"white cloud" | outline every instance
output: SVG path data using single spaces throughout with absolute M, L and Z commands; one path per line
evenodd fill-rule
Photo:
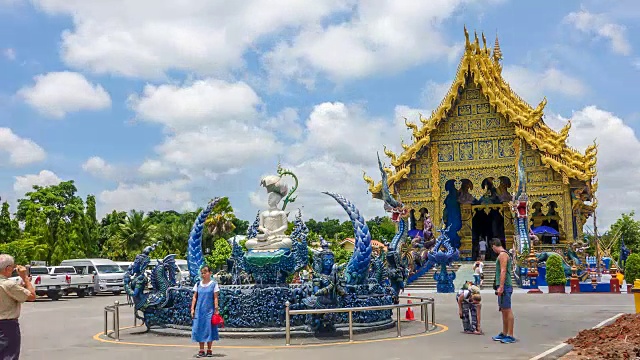
M 15 49 L 11 48 L 5 48 L 2 52 L 3 56 L 8 60 L 11 61 L 15 61 L 17 56 L 16 53 Z
M 266 36 L 317 22 L 329 15 L 348 9 L 353 1 L 333 0 L 308 2 L 295 0 L 251 0 L 234 2 L 222 1 L 198 1 L 187 4 L 180 0 L 168 0 L 160 2 L 148 0 L 129 1 L 117 0 L 107 2 L 79 0 L 35 0 L 36 5 L 50 15 L 64 14 L 73 17 L 74 28 L 62 33 L 62 59 L 69 65 L 101 73 L 113 73 L 135 77 L 159 77 L 169 70 L 193 71 L 202 74 L 210 74 L 244 66 L 243 54 Z
M 200 129 L 200 131 L 193 131 L 183 132 L 167 137 L 163 143 L 156 147 L 156 152 L 161 156 L 162 161 L 174 166 L 194 172 L 224 173 L 239 166 L 251 166 L 256 164 L 261 160 L 273 158 L 284 149 L 273 134 L 260 128 L 238 123 L 232 122 L 215 129 Z
M 276 116 L 269 118 L 265 123 L 265 127 L 285 136 L 286 137 L 294 139 L 299 139 L 303 133 L 303 128 L 302 128 L 297 110 L 293 108 L 285 108 L 279 112 Z
M 148 159 L 138 168 L 138 172 L 144 177 L 153 178 L 165 176 L 171 173 L 172 168 L 166 164 L 158 160 Z
M 113 210 L 124 211 L 128 211 L 132 209 L 147 211 L 154 210 L 175 210 L 179 211 L 194 210 L 197 206 L 192 202 L 190 192 L 185 189 L 189 181 L 181 180 L 175 180 L 166 182 L 150 182 L 143 184 L 128 184 L 120 183 L 116 189 L 102 191 L 98 197 L 102 214 Z
M 23 165 L 38 162 L 43 160 L 46 158 L 46 154 L 43 148 L 30 139 L 18 137 L 10 128 L 0 127 L 0 153 L 8 153 L 10 163 L 16 165 Z
M 640 58 L 636 58 L 632 63 L 632 64 L 636 69 L 640 70 Z
M 577 98 L 583 95 L 587 92 L 587 87 L 581 80 L 573 77 L 555 68 L 548 68 L 544 72 L 540 73 L 530 70 L 522 66 L 514 65 L 510 65 L 503 68 L 503 76 L 515 92 L 535 107 L 543 98 L 545 94 L 552 93 Z
M 452 81 L 441 83 L 439 83 L 429 80 L 425 86 L 422 92 L 423 102 L 426 108 L 431 109 L 435 109 L 440 103 L 444 98 L 451 86 Z
M 384 214 L 382 203 L 371 199 L 371 195 L 367 193 L 367 185 L 362 179 L 363 169 L 372 177 L 379 178 L 379 171 L 377 167 L 376 152 L 380 152 L 382 161 L 388 164 L 388 160 L 382 152 L 384 143 L 396 152 L 400 146 L 400 139 L 403 134 L 408 138 L 410 134 L 406 129 L 402 115 L 416 122 L 419 110 L 401 106 L 396 107 L 393 119 L 375 118 L 368 115 L 360 106 L 335 102 L 327 102 L 316 105 L 304 124 L 304 138 L 287 149 L 282 166 L 290 169 L 299 177 L 300 185 L 297 201 L 289 206 L 293 209 L 304 206 L 305 218 L 322 219 L 327 216 L 347 220 L 344 210 L 332 199 L 320 192 L 327 191 L 340 193 L 353 202 L 366 217 Z M 261 210 L 266 204 L 264 189 L 248 193 L 250 203 Z
M 309 156 L 327 154 L 341 162 L 356 164 L 375 162 L 375 151 L 381 151 L 383 143 L 396 151 L 399 147 L 398 141 L 400 133 L 406 133 L 404 120 L 397 118 L 392 121 L 369 116 L 359 105 L 349 105 L 339 102 L 326 102 L 315 106 L 305 124 L 305 139 L 289 149 L 289 160 L 296 161 L 309 158 Z
M 596 38 L 603 38 L 609 41 L 613 52 L 623 55 L 631 55 L 631 45 L 626 37 L 626 30 L 624 26 L 611 22 L 607 18 L 604 14 L 594 14 L 582 9 L 581 11 L 568 14 L 564 19 L 565 22 L 570 24 L 580 31 Z
M 281 123 L 290 127 L 286 132 L 296 131 L 291 126 L 296 114 L 286 109 L 277 118 L 264 120 L 265 116 L 258 108 L 262 103 L 260 97 L 244 82 L 231 83 L 213 79 L 206 79 L 179 87 L 172 85 L 153 86 L 148 85 L 141 96 L 135 95 L 130 98 L 130 105 L 141 120 L 164 124 L 169 131 L 163 142 L 155 148 L 159 159 L 150 159 L 139 168 L 139 172 L 149 177 L 156 177 L 173 169 L 187 177 L 206 176 L 213 179 L 222 174 L 231 174 L 241 167 L 254 165 L 260 161 L 275 156 L 281 152 L 283 148 L 274 132 L 269 129 Z
M 362 78 L 374 74 L 395 72 L 430 61 L 446 58 L 453 60 L 460 52 L 462 44 L 451 44 L 441 33 L 441 24 L 463 6 L 475 2 L 462 0 L 436 0 L 432 1 L 414 0 L 399 1 L 389 0 L 377 0 L 375 1 L 360 1 L 348 18 L 339 23 L 316 24 L 305 28 L 291 40 L 283 40 L 262 57 L 276 83 L 280 77 L 294 79 L 310 87 L 317 73 L 322 73 L 337 81 Z
M 82 169 L 87 172 L 96 177 L 103 178 L 108 178 L 112 177 L 115 173 L 116 169 L 113 165 L 109 164 L 103 159 L 97 156 L 93 156 L 88 159 L 83 165 L 82 163 Z
M 13 188 L 16 193 L 21 196 L 27 192 L 32 191 L 34 185 L 36 185 L 44 187 L 58 184 L 64 181 L 51 171 L 47 170 L 43 170 L 36 174 L 30 174 L 22 176 L 16 176 Z
M 640 204 L 640 192 L 637 187 L 640 182 L 640 158 L 636 156 L 626 156 L 622 154 L 640 154 L 640 141 L 635 131 L 620 118 L 609 112 L 600 109 L 595 106 L 588 106 L 571 115 L 572 126 L 568 143 L 582 151 L 596 139 L 598 144 L 598 161 L 597 165 L 599 185 L 598 191 L 596 195 L 598 199 L 598 215 L 599 225 L 606 227 L 613 223 L 622 213 L 637 210 L 637 204 Z M 568 119 L 555 115 L 550 114 L 545 119 L 548 124 L 557 129 L 565 125 Z
M 29 87 L 25 87 L 18 91 L 18 96 L 23 98 L 25 102 L 38 111 L 45 115 L 55 118 L 62 118 L 68 113 L 83 110 L 99 110 L 107 108 L 111 106 L 111 99 L 109 95 L 102 86 L 92 84 L 81 74 L 73 72 L 63 71 L 65 72 L 52 72 L 34 77 L 35 84 Z
M 261 104 L 260 98 L 250 86 L 243 82 L 229 83 L 225 81 L 213 79 L 198 80 L 182 87 L 168 84 L 159 86 L 147 85 L 144 90 L 142 95 L 132 95 L 129 99 L 130 106 L 136 113 L 139 118 L 146 121 L 160 123 L 174 130 L 188 129 L 202 125 L 213 125 L 217 126 L 231 120 L 257 120 L 257 112 L 256 107 Z

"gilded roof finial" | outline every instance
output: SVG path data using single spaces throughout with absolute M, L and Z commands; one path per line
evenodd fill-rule
M 494 44 L 493 54 L 493 58 L 496 63 L 503 59 L 502 54 L 499 43 L 498 36 L 496 33 L 495 46 Z
M 369 188 L 370 190 L 374 188 L 375 187 L 375 183 L 373 179 L 371 177 L 367 176 L 366 172 L 363 170 L 362 169 L 363 175 L 363 179 L 369 186 Z
M 487 45 L 486 38 L 483 32 L 482 31 L 481 35 L 483 43 L 483 48 L 484 52 L 488 54 L 488 50 Z
M 405 151 L 409 149 L 410 147 L 411 146 L 404 143 L 404 139 L 402 137 L 401 141 L 401 145 L 402 147 Z
M 478 32 L 474 31 L 474 38 L 475 36 L 474 43 L 474 47 L 477 53 L 480 52 L 479 37 L 478 39 L 477 33 Z
M 466 50 L 470 50 L 471 48 L 469 36 L 469 34 L 467 30 L 466 25 L 464 27 L 465 42 L 465 46 Z

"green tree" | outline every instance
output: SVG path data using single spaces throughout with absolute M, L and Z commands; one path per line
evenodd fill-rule
M 61 242 L 69 241 L 62 236 L 69 228 L 71 223 L 77 218 L 83 216 L 84 205 L 82 199 L 76 195 L 77 189 L 72 180 L 62 182 L 57 185 L 42 187 L 37 185 L 33 186 L 33 191 L 26 193 L 25 198 L 19 199 L 17 215 L 18 220 L 27 222 L 27 214 L 30 213 L 33 217 L 33 212 L 40 213 L 44 217 L 36 217 L 37 219 L 44 220 L 44 224 L 41 223 L 36 226 L 44 226 L 46 229 L 43 239 L 46 245 L 46 259 L 47 263 L 52 264 L 53 255 Z
M 249 221 L 244 220 L 234 217 L 232 220 L 232 224 L 233 224 L 235 228 L 232 232 L 236 235 L 246 235 L 249 227 Z
M 625 268 L 624 274 L 627 284 L 634 284 L 635 279 L 640 279 L 640 254 L 634 253 L 629 255 Z
M 99 253 L 99 224 L 97 220 L 96 209 L 96 200 L 94 195 L 88 195 L 86 199 L 84 216 L 83 216 L 80 230 L 82 234 L 82 242 L 84 249 L 85 256 L 92 257 Z
M 16 219 L 12 219 L 10 214 L 9 207 L 10 209 L 9 203 L 5 201 L 2 204 L 2 208 L 0 212 L 0 243 L 13 242 L 11 241 L 17 240 L 20 235 L 20 231 L 18 223 Z
M 232 249 L 230 245 L 226 239 L 219 237 L 214 242 L 214 246 L 213 250 L 210 255 L 206 256 L 206 263 L 214 269 L 218 269 L 226 264 L 227 259 L 231 258 Z
M 33 240 L 29 239 L 19 239 L 11 242 L 0 244 L 0 253 L 8 254 L 14 257 L 16 264 L 20 264 L 24 265 L 29 264 L 30 260 L 40 259 L 47 255 L 46 245 L 39 244 Z
M 235 218 L 234 211 L 228 198 L 223 198 L 215 205 L 210 214 L 205 221 L 205 223 L 211 235 L 215 238 L 219 236 L 221 237 L 228 234 L 234 230 L 235 226 L 233 222 Z
M 121 241 L 121 245 L 126 249 L 126 258 L 132 261 L 136 254 L 141 252 L 144 246 L 150 245 L 155 239 L 155 225 L 153 225 L 143 211 L 131 210 L 123 223 L 119 225 L 119 228 L 116 236 Z
M 628 214 L 623 213 L 619 219 L 617 219 L 615 223 L 611 225 L 610 230 L 602 237 L 612 237 L 616 235 L 617 239 L 615 243 L 612 247 L 612 256 L 617 259 L 619 254 L 620 246 L 620 240 L 623 239 L 626 246 L 630 249 L 632 253 L 640 253 L 640 220 L 635 220 L 635 212 L 633 211 Z
M 377 217 L 367 222 L 367 226 L 368 226 L 373 239 L 380 241 L 386 240 L 387 242 L 391 240 L 395 234 L 397 230 L 396 225 L 390 218 L 386 217 Z
M 353 253 L 345 249 L 341 246 L 339 242 L 330 242 L 330 249 L 333 251 L 336 265 L 337 264 L 343 264 L 348 262 L 352 254 Z
M 105 215 L 105 217 L 101 221 L 98 228 L 98 235 L 97 244 L 99 249 L 101 249 L 101 256 L 108 257 L 110 256 L 106 255 L 113 250 L 109 247 L 112 246 L 110 239 L 115 239 L 119 230 L 120 224 L 123 224 L 126 218 L 127 214 L 126 212 L 119 212 L 114 210 L 110 213 Z

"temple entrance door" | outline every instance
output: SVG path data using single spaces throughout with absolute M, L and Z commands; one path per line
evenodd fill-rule
M 485 260 L 495 260 L 497 256 L 491 249 L 491 242 L 493 238 L 498 238 L 502 240 L 503 247 L 505 247 L 506 249 L 504 223 L 504 218 L 498 209 L 492 209 L 487 213 L 484 208 L 475 208 L 472 220 L 472 258 L 477 259 L 479 255 L 479 242 L 482 237 L 487 241 L 487 250 Z

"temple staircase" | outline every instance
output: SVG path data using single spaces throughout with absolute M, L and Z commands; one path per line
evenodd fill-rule
M 473 264 L 476 262 L 469 262 L 465 261 L 463 262 L 455 263 L 447 270 L 456 272 L 456 278 L 454 281 L 455 288 L 459 289 L 465 281 L 473 281 Z M 435 272 L 439 272 L 439 269 L 434 268 L 429 271 L 413 282 L 405 287 L 405 292 L 412 290 L 431 290 L 435 291 L 437 288 L 437 283 L 433 277 Z M 495 261 L 489 261 L 484 264 L 483 273 L 484 271 L 483 289 L 492 289 L 495 278 L 495 272 L 496 270 Z M 512 276 L 512 281 L 515 287 L 516 281 L 514 276 Z
M 405 286 L 405 292 L 408 292 L 410 290 L 431 290 L 435 291 L 437 288 L 437 283 L 434 278 L 434 273 L 435 273 L 440 271 L 439 267 L 435 267 L 427 272 L 407 286 Z M 455 262 L 453 266 L 448 267 L 448 270 L 456 272 L 461 265 Z

